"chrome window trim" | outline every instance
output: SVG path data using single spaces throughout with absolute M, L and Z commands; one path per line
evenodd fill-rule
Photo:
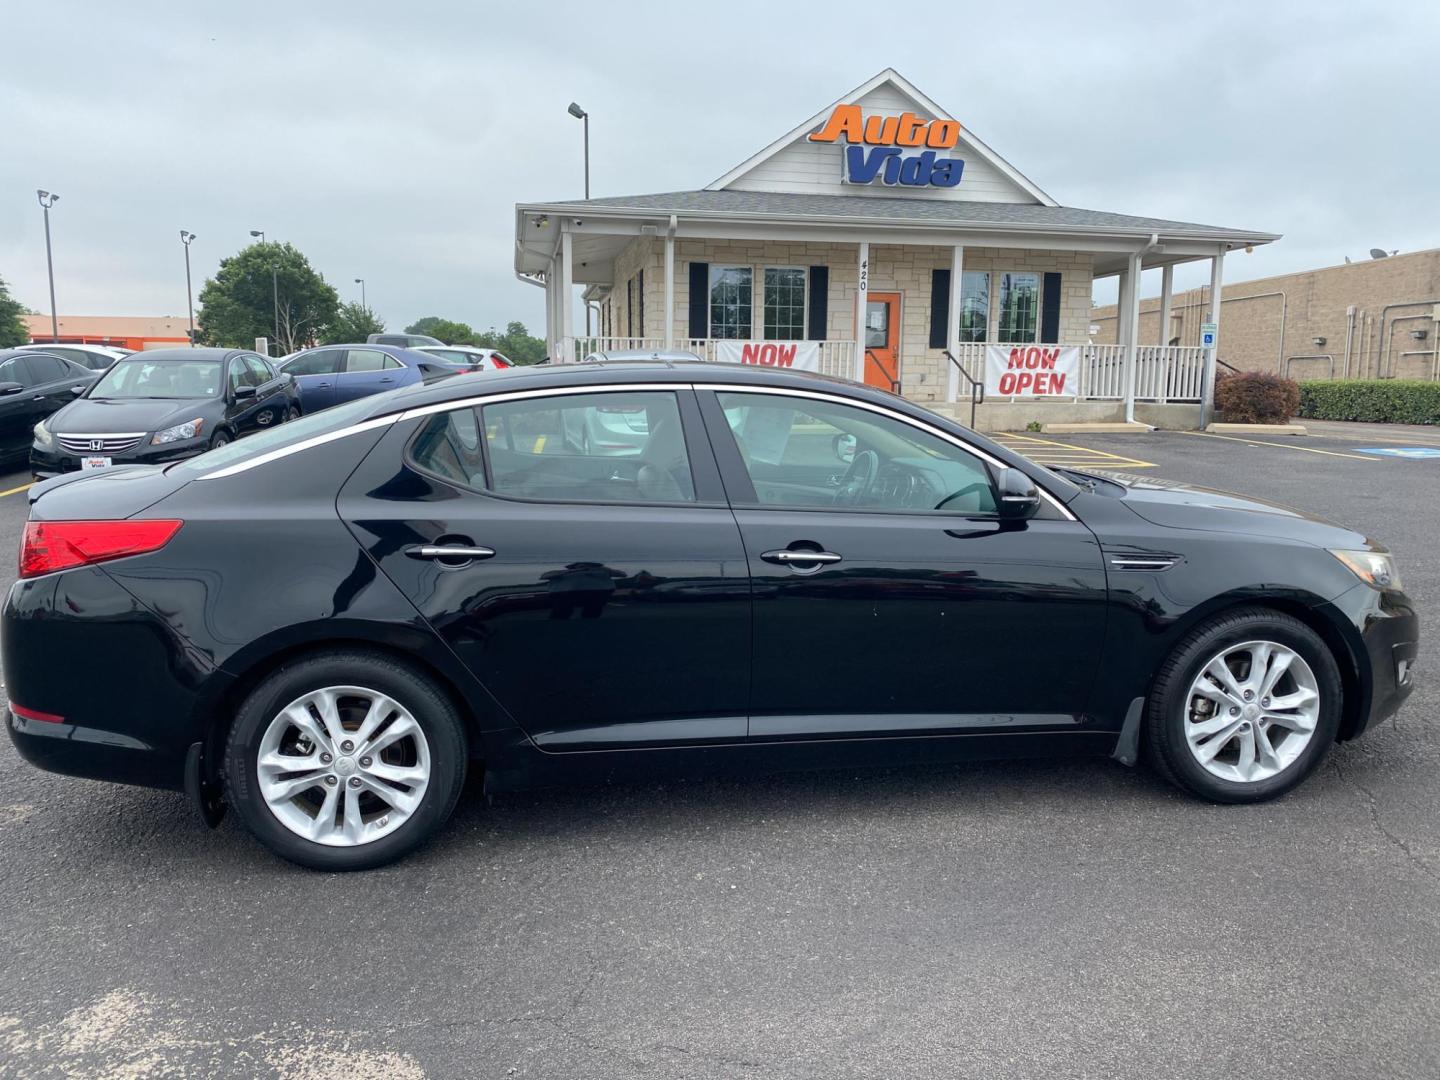
M 483 394 L 461 399 L 412 408 L 399 414 L 399 419 L 403 421 L 458 409 L 475 407 L 532 397 L 575 396 L 616 392 L 670 392 L 696 389 L 693 383 L 665 382 L 623 383 L 589 386 L 583 384 L 531 389 L 500 393 Z
M 355 434 L 394 424 L 400 419 L 400 414 L 388 414 L 381 417 L 373 418 L 348 427 L 335 430 L 262 454 L 255 458 L 210 472 L 196 478 L 197 482 L 228 477 L 314 447 Z
M 784 387 L 769 387 L 741 384 L 703 383 L 694 384 L 695 388 L 731 392 L 788 396 L 815 399 L 865 409 L 912 426 L 953 445 L 998 469 L 1010 468 L 1011 466 L 941 429 L 896 410 L 840 394 Z M 1078 521 L 1075 515 L 1037 481 L 1036 486 L 1042 497 L 1069 521 Z

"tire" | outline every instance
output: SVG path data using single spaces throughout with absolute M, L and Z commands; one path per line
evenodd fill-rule
M 1330 648 L 1308 625 L 1286 614 L 1263 608 L 1246 608 L 1211 618 L 1187 635 L 1163 663 L 1153 685 L 1145 715 L 1145 744 L 1150 760 L 1164 777 L 1196 796 L 1219 803 L 1250 803 L 1276 798 L 1298 785 L 1323 759 L 1335 739 L 1341 717 L 1343 692 L 1339 669 Z M 1266 657 L 1273 657 L 1267 669 L 1284 659 L 1272 696 L 1259 696 L 1266 682 L 1249 683 Z M 1201 675 L 1218 659 L 1231 672 L 1234 695 L 1216 678 Z M 1292 709 L 1271 703 L 1303 701 Z M 1203 683 L 1206 688 L 1192 696 L 1192 690 Z M 1304 696 L 1314 692 L 1313 706 Z M 1308 721 L 1309 732 L 1298 730 Z
M 226 445 L 232 441 L 231 437 L 225 430 L 219 430 L 213 437 L 209 445 L 208 449 L 214 449 Z
M 301 413 L 298 407 L 294 406 L 290 406 L 287 410 L 285 415 L 284 422 L 290 422 L 298 419 L 301 417 Z
M 467 758 L 463 724 L 453 704 L 410 666 L 391 657 L 355 650 L 315 654 L 284 665 L 256 686 L 238 711 L 227 740 L 223 768 L 227 797 L 250 832 L 272 852 L 294 863 L 317 870 L 346 871 L 376 868 L 407 855 L 434 834 L 451 815 L 463 785 Z M 391 742 L 372 757 L 364 755 L 365 745 L 330 740 L 319 709 L 310 707 L 329 695 L 336 701 L 338 718 L 346 733 L 363 734 L 356 730 L 373 711 L 380 723 L 365 742 L 380 744 L 402 728 L 410 733 Z M 306 768 L 293 770 L 273 768 L 276 754 L 301 754 Z M 301 786 L 313 777 L 316 782 L 284 800 L 275 797 L 283 785 Z M 379 773 L 398 778 L 425 775 L 421 783 L 390 784 Z M 290 718 L 309 716 L 314 742 Z M 385 702 L 367 710 L 366 697 Z M 327 746 L 333 751 L 327 764 L 321 765 Z M 328 821 L 323 812 L 334 800 Z M 262 749 L 269 766 L 261 769 Z M 373 792 L 387 790 L 383 800 Z

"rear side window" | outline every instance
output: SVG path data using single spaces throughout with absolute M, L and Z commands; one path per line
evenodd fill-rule
M 437 414 L 422 431 L 412 447 L 412 459 L 421 467 L 457 483 L 509 497 L 551 501 L 638 503 L 694 502 L 695 491 L 678 404 L 673 392 L 596 393 L 524 399 Z
M 386 361 L 391 359 L 385 354 L 377 350 L 351 349 L 348 353 L 345 370 L 352 373 L 380 371 L 386 367 Z

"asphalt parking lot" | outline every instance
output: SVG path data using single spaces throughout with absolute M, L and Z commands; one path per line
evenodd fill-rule
M 1285 800 L 1253 807 L 1215 807 L 1187 798 L 1149 773 L 1105 761 L 1012 763 L 624 786 L 464 798 L 447 832 L 407 863 L 367 874 L 332 876 L 298 870 L 264 853 L 230 817 L 213 834 L 200 827 L 183 797 L 44 775 L 0 745 L 0 1076 L 613 1077 L 1423 1077 L 1440 1075 L 1440 690 L 1423 647 L 1418 690 L 1398 718 L 1332 753 L 1320 772 Z M 1181 434 L 1016 437 L 1011 444 L 1037 457 L 1226 487 L 1307 508 L 1368 532 L 1391 547 L 1429 628 L 1440 609 L 1440 457 L 1367 455 L 1367 448 L 1440 448 L 1440 430 L 1360 430 L 1328 426 L 1305 440 Z M 26 511 L 23 491 L 0 495 L 0 548 L 13 553 Z M 83 678 L 85 657 L 56 657 Z M 26 481 L 0 476 L 0 493 Z

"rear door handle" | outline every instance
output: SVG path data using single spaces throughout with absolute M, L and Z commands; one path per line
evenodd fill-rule
M 424 559 L 462 559 L 466 560 L 485 559 L 495 556 L 496 550 L 481 546 L 445 545 L 420 545 L 407 548 L 404 553 L 409 557 Z
M 819 552 L 800 550 L 783 549 L 764 552 L 760 556 L 763 560 L 784 565 L 800 563 L 837 563 L 842 561 L 842 555 L 826 551 Z

